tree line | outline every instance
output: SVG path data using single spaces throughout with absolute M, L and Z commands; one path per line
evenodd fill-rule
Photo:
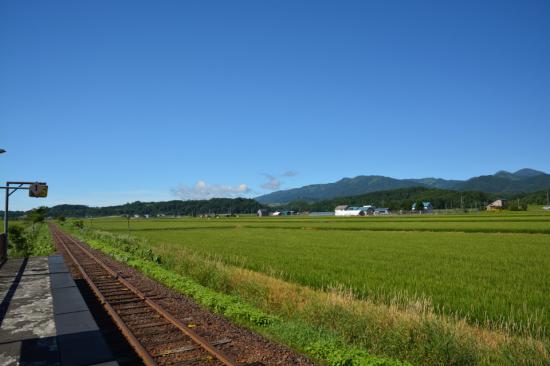
M 209 200 L 194 200 L 186 201 L 176 200 L 160 202 L 142 202 L 138 201 L 117 206 L 99 207 L 95 207 L 68 205 L 61 205 L 52 207 L 48 212 L 49 216 L 55 217 L 59 216 L 76 217 L 117 216 L 125 215 L 176 216 L 196 216 L 204 214 L 233 214 L 254 213 L 259 209 L 265 207 L 253 199 L 237 198 L 233 199 L 225 198 L 214 198 Z
M 403 210 L 408 211 L 414 202 L 430 201 L 434 209 L 452 209 L 481 208 L 499 198 L 508 198 L 512 209 L 516 204 L 519 208 L 524 207 L 528 204 L 547 204 L 548 194 L 547 190 L 525 194 L 495 194 L 476 191 L 463 192 L 451 190 L 433 189 L 421 187 L 399 189 L 374 192 L 353 196 L 336 198 L 317 202 L 295 201 L 282 205 L 272 207 L 259 203 L 253 199 L 241 198 L 215 198 L 208 200 L 194 200 L 186 201 L 176 200 L 160 202 L 142 202 L 138 201 L 121 205 L 102 207 L 92 207 L 84 205 L 59 205 L 44 209 L 43 213 L 49 217 L 71 217 L 82 218 L 86 217 L 147 215 L 154 216 L 197 216 L 207 214 L 231 215 L 235 214 L 255 214 L 259 209 L 278 210 L 288 210 L 300 212 L 322 212 L 333 211 L 336 206 L 341 205 L 361 206 L 367 204 L 387 208 L 393 211 Z M 32 211 L 10 211 L 10 218 L 16 218 L 31 215 Z
M 267 208 L 267 206 L 263 205 L 252 199 L 240 198 L 231 199 L 229 198 L 214 198 L 209 200 L 195 200 L 185 201 L 177 200 L 158 202 L 142 202 L 138 201 L 121 205 L 102 207 L 92 207 L 84 205 L 72 205 L 66 204 L 54 206 L 46 209 L 46 215 L 53 218 L 62 217 L 73 217 L 80 218 L 89 217 L 138 215 L 141 216 L 147 215 L 154 216 L 197 216 L 205 214 L 226 214 L 231 215 L 236 214 L 255 213 L 261 208 Z M 31 211 L 10 211 L 10 217 L 15 218 L 28 215 Z

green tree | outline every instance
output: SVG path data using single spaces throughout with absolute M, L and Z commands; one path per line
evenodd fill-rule
M 423 202 L 421 201 L 417 201 L 416 203 L 415 210 L 418 211 L 423 211 L 425 207 L 424 206 Z
M 34 224 L 42 222 L 45 220 L 47 212 L 47 207 L 42 206 L 42 207 L 37 208 L 30 211 L 27 215 L 27 220 L 28 220 Z
M 27 221 L 29 221 L 32 225 L 32 231 L 33 239 L 36 233 L 35 229 L 36 224 L 44 222 L 45 220 L 48 208 L 44 206 L 37 208 L 30 211 L 27 215 Z

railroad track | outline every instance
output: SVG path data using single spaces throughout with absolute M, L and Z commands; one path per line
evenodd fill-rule
M 65 233 L 53 224 L 50 228 L 55 243 L 62 248 L 74 263 L 96 296 L 130 344 L 146 365 L 170 366 L 215 365 L 238 366 L 237 362 L 215 347 L 231 342 L 226 338 L 220 339 L 210 342 L 196 333 L 190 326 L 177 319 L 156 302 L 157 298 L 139 290 L 106 264 L 84 245 Z M 253 363 L 258 366 L 262 363 Z

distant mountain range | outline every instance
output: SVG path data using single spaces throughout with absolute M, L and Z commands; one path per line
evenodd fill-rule
M 315 202 L 339 197 L 359 195 L 372 192 L 414 187 L 421 187 L 465 191 L 478 191 L 497 194 L 503 194 L 526 193 L 550 189 L 550 174 L 540 171 L 526 168 L 514 172 L 500 171 L 492 175 L 474 177 L 467 180 L 449 180 L 438 178 L 404 179 L 397 179 L 378 175 L 360 176 L 353 178 L 345 178 L 333 183 L 308 185 L 303 187 L 278 191 L 254 198 L 262 204 L 283 204 L 294 201 L 300 201 Z

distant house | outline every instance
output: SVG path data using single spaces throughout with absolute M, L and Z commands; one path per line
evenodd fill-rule
M 423 201 L 423 210 L 422 210 L 418 212 L 427 213 L 431 213 L 433 210 L 433 205 L 428 201 Z M 412 211 L 417 211 L 416 207 L 417 205 L 417 203 L 415 201 L 412 205 Z
M 486 206 L 487 211 L 498 210 L 506 209 L 508 206 L 508 201 L 505 199 L 499 199 Z
M 265 209 L 259 209 L 257 212 L 257 216 L 260 217 L 269 216 L 269 211 Z
M 358 207 L 356 206 L 340 205 L 335 208 L 335 216 L 362 216 L 373 215 L 375 207 L 371 205 L 366 205 Z
M 374 211 L 374 215 L 389 215 L 390 213 L 390 212 L 389 208 L 375 208 Z
M 546 210 L 550 210 L 550 206 L 543 206 L 543 208 L 541 209 Z

